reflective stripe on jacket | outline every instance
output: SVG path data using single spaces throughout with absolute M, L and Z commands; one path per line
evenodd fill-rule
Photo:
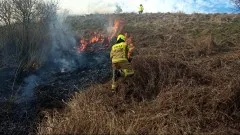
M 118 43 L 112 46 L 111 52 L 110 55 L 111 60 L 112 58 L 112 63 L 115 63 L 128 61 L 128 53 L 129 49 L 127 44 L 124 42 L 120 43 Z

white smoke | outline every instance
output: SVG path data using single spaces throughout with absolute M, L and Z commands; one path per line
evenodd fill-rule
M 45 75 L 47 71 L 49 78 L 53 74 L 59 72 L 65 72 L 70 71 L 78 67 L 78 63 L 74 60 L 78 59 L 78 55 L 76 55 L 77 51 L 75 50 L 76 40 L 73 33 L 65 22 L 67 15 L 68 14 L 62 13 L 54 17 L 49 25 L 49 32 L 48 36 L 50 36 L 50 41 L 48 41 L 47 45 L 43 45 L 43 47 L 47 47 L 45 54 L 46 54 L 46 63 L 50 63 L 51 64 L 46 64 L 44 68 L 40 70 L 36 71 L 25 78 L 23 83 L 20 89 L 20 95 L 18 95 L 18 99 L 17 101 L 18 103 L 27 102 L 33 99 L 34 97 L 34 90 L 35 88 L 46 80 L 43 80 L 43 75 L 46 79 Z M 80 58 L 78 62 L 81 60 Z
M 18 95 L 16 102 L 16 103 L 20 103 L 27 102 L 33 99 L 34 97 L 34 93 L 33 89 L 37 86 L 38 86 L 39 82 L 40 82 L 40 78 L 37 76 L 33 74 L 29 76 L 24 79 L 24 84 L 22 88 L 20 90 L 20 95 Z
M 30 98 L 33 97 L 34 94 L 32 90 L 34 88 L 38 85 L 39 78 L 35 75 L 30 75 L 30 76 L 24 79 L 25 84 L 23 94 L 22 92 L 22 97 L 26 98 Z
M 74 39 L 74 34 L 70 29 L 67 23 L 65 23 L 66 17 L 69 15 L 65 13 L 62 13 L 55 17 L 55 20 L 51 23 L 50 24 L 50 29 L 51 41 L 50 45 L 51 47 L 50 56 L 50 60 L 56 64 L 61 72 L 69 71 L 77 67 L 77 63 L 75 62 L 76 56 L 77 58 L 75 47 L 77 43 L 75 37 Z

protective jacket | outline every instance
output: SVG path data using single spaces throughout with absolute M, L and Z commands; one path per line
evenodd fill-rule
M 141 6 L 139 8 L 139 12 L 143 12 L 144 8 L 145 7 Z
M 112 59 L 112 63 L 127 62 L 128 62 L 128 54 L 129 48 L 127 44 L 125 43 L 127 42 L 120 42 L 122 43 L 118 43 L 114 45 L 113 45 L 111 50 L 110 57 Z

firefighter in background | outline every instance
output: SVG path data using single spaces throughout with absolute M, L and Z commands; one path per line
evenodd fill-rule
M 117 43 L 113 45 L 110 53 L 110 57 L 112 62 L 112 68 L 113 72 L 112 79 L 112 90 L 116 90 L 118 86 L 117 83 L 117 81 L 118 77 L 123 76 L 121 77 L 126 77 L 130 76 L 134 74 L 134 71 L 131 66 L 130 61 L 131 63 L 130 57 L 128 57 L 129 53 L 129 47 L 126 42 L 126 37 L 124 35 L 120 34 L 117 38 Z
M 141 3 L 139 9 L 139 14 L 142 14 L 144 9 L 143 5 Z

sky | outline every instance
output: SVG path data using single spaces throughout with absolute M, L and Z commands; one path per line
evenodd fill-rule
M 70 14 L 79 14 L 100 13 L 113 13 L 116 9 L 116 5 L 118 5 L 122 8 L 123 12 L 137 12 L 139 4 L 143 4 L 144 8 L 144 12 L 152 13 L 161 12 L 178 12 L 180 11 L 186 13 L 196 13 L 194 12 L 203 13 L 230 13 L 234 12 L 234 7 L 231 3 L 230 0 L 59 0 L 59 5 L 61 9 L 65 9 L 68 10 Z

